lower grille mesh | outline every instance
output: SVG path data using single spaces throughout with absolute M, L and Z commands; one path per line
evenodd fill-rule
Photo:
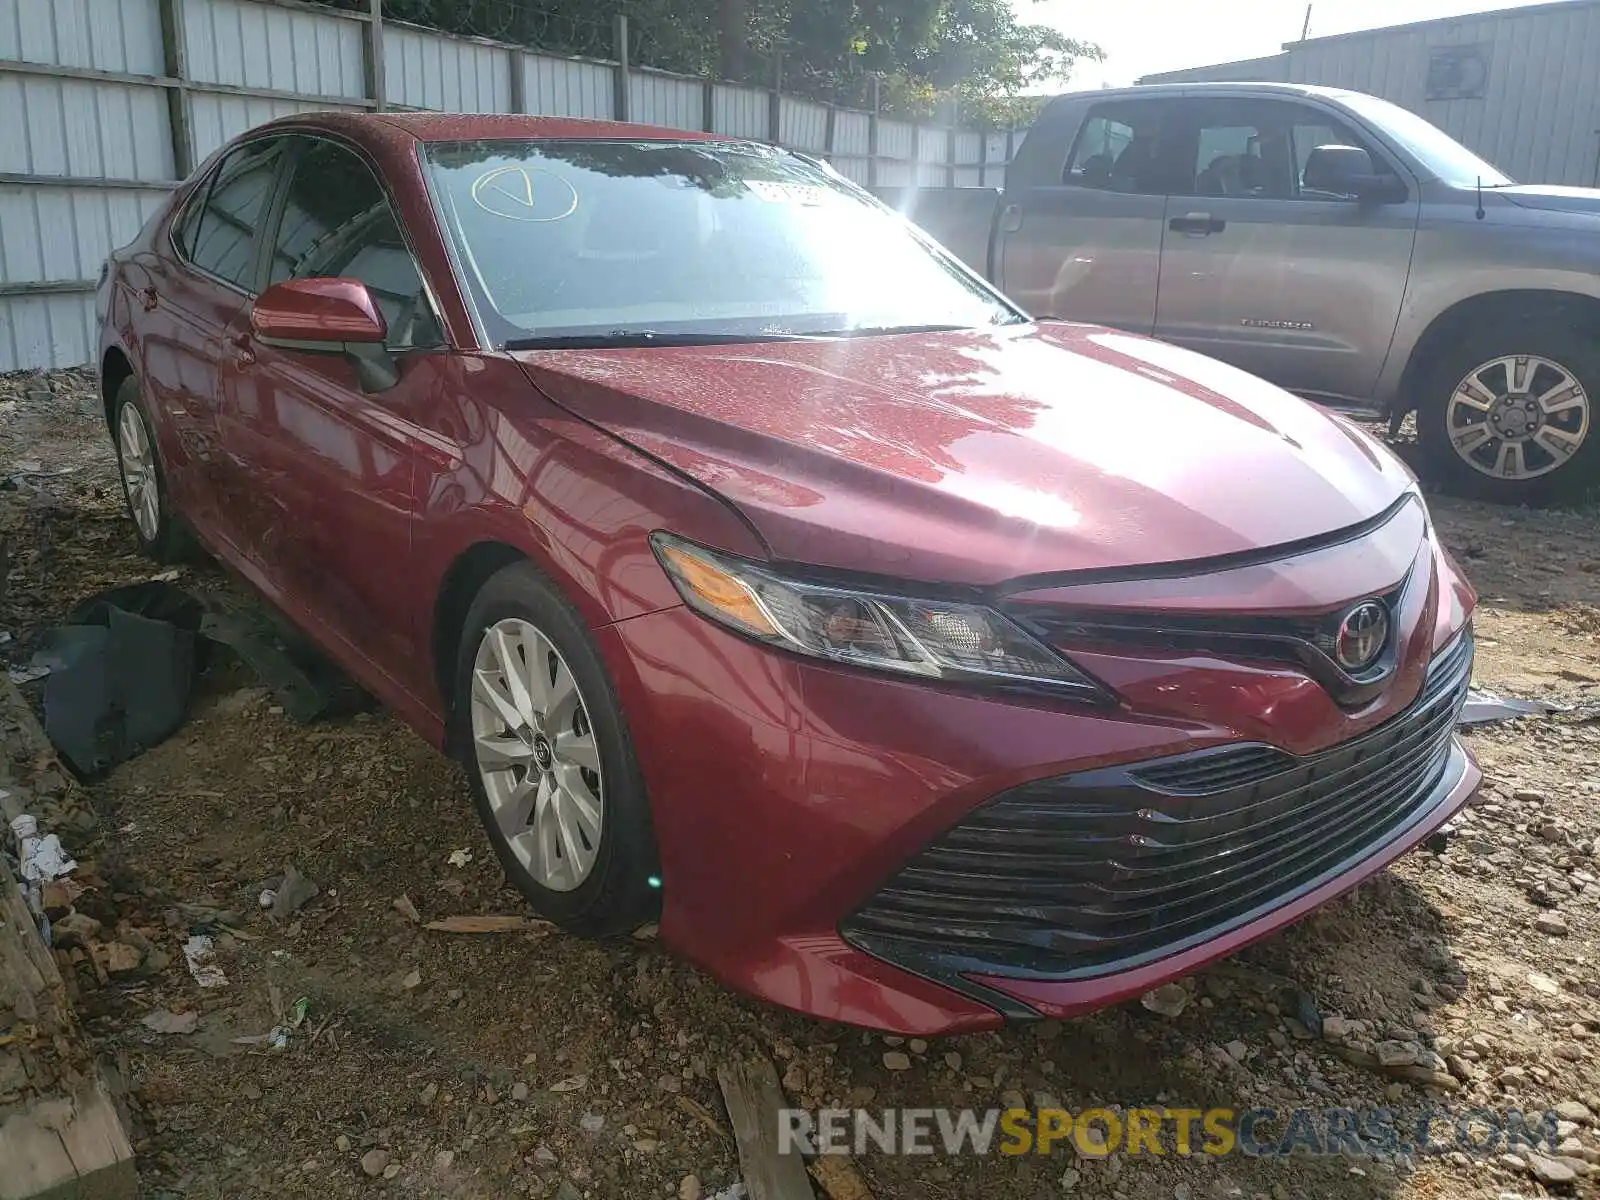
M 983 969 L 1055 975 L 1092 974 L 1172 950 L 1189 939 L 1218 931 L 1317 885 L 1405 825 L 1434 795 L 1450 754 L 1451 732 L 1469 683 L 1473 649 L 1469 633 L 1436 656 L 1421 695 L 1407 710 L 1358 738 L 1308 757 L 1253 744 L 1038 781 L 1001 794 L 929 845 L 842 924 L 841 934 L 854 945 L 892 961 L 937 962 L 953 969 Z

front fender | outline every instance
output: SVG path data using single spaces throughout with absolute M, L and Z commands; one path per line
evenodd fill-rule
M 1377 386 L 1375 399 L 1386 409 L 1398 404 L 1414 406 L 1417 397 L 1408 393 L 1408 370 L 1419 348 L 1426 349 L 1439 324 L 1501 294 L 1508 305 L 1527 305 L 1529 292 L 1544 297 L 1600 302 L 1600 218 L 1591 214 L 1532 212 L 1485 192 L 1485 219 L 1475 219 L 1475 205 L 1425 206 L 1415 246 L 1413 264 L 1393 346 Z

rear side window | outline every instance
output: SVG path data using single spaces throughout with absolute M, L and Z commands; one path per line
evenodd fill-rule
M 258 235 L 270 199 L 284 145 L 280 138 L 268 141 L 252 142 L 233 151 L 220 163 L 194 230 L 192 245 L 185 247 L 194 266 L 248 292 L 253 291 Z
M 269 277 L 272 284 L 293 278 L 344 276 L 363 282 L 386 321 L 390 349 L 423 348 L 442 344 L 442 334 L 415 263 L 384 190 L 368 164 L 351 150 L 323 139 L 305 139 L 301 144 L 271 254 Z
M 1163 127 L 1164 104 L 1154 101 L 1125 101 L 1094 106 L 1085 120 L 1064 169 L 1063 182 L 1070 186 L 1132 194 L 1163 195 L 1168 191 L 1162 172 L 1169 162 L 1161 157 L 1165 138 Z

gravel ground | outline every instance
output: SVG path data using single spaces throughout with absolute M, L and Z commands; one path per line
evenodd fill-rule
M 1600 1158 L 1600 921 L 1594 845 L 1600 826 L 1600 513 L 1531 513 L 1434 498 L 1437 525 L 1480 589 L 1478 686 L 1564 705 L 1564 711 L 1469 733 L 1489 782 L 1452 834 L 1287 932 L 1183 983 L 1164 1016 L 1133 1003 L 1089 1018 L 923 1044 L 803 1020 L 739 998 L 659 949 L 650 932 L 598 945 L 533 928 L 484 936 L 431 931 L 423 923 L 454 915 L 521 912 L 473 818 L 458 772 L 382 711 L 310 726 L 293 725 L 241 666 L 218 663 L 203 676 L 192 719 L 178 735 L 85 789 L 80 911 L 102 925 L 81 938 L 124 946 L 104 980 L 84 950 L 65 950 L 95 1046 L 121 1081 L 148 1196 L 714 1197 L 737 1180 L 736 1158 L 715 1080 L 718 1063 L 755 1050 L 773 1058 L 791 1101 L 807 1105 L 1295 1107 L 1386 1106 L 1409 1116 L 1429 1104 L 1561 1111 L 1562 1162 L 1486 1153 L 1317 1159 L 1126 1157 L 861 1157 L 855 1164 L 877 1200 L 1109 1198 L 1535 1197 L 1600 1194 L 1585 1171 Z M 152 576 L 133 550 L 89 373 L 0 377 L 0 537 L 9 542 L 0 657 L 26 663 L 35 632 L 99 589 Z M 211 930 L 226 986 L 201 990 L 184 966 L 183 943 L 193 930 Z M 295 913 L 275 918 L 257 900 L 292 867 L 321 889 Z M 213 568 L 188 568 L 186 585 L 231 587 Z M 252 1042 L 281 1025 L 293 1025 L 283 1050 Z

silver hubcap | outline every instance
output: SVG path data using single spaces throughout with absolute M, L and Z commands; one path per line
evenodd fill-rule
M 125 404 L 121 410 L 118 426 L 118 447 L 121 472 L 131 514 L 138 530 L 146 541 L 155 541 L 159 528 L 159 491 L 156 478 L 154 456 L 149 435 L 138 409 L 132 404 Z
M 1564 465 L 1577 452 L 1590 432 L 1590 403 L 1586 391 L 1574 375 L 1555 361 L 1537 356 L 1508 356 L 1488 361 L 1467 374 L 1452 393 L 1447 412 L 1447 429 L 1456 453 L 1477 471 L 1496 478 L 1525 480 L 1542 476 Z
M 603 792 L 600 758 L 583 697 L 567 664 L 551 642 L 530 622 L 510 617 L 485 630 L 475 657 L 471 701 L 471 724 L 477 765 L 497 826 L 519 861 L 539 885 L 555 891 L 571 891 L 585 880 L 595 864 L 602 834 Z

